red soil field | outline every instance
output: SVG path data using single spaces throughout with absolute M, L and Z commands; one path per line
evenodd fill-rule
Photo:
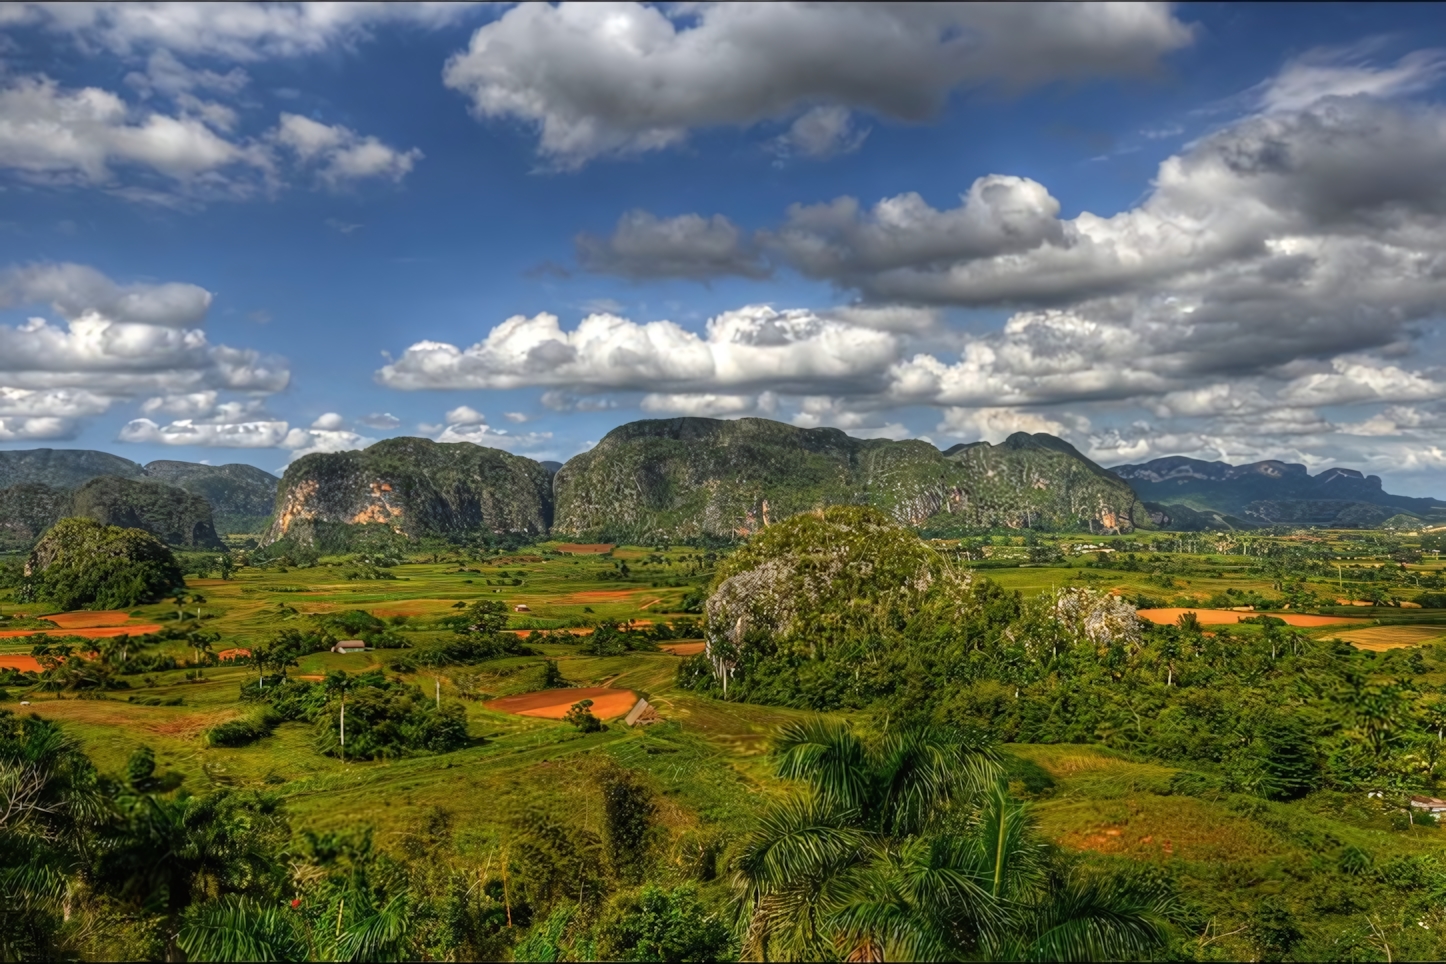
M 1174 608 L 1140 609 L 1138 615 L 1157 624 L 1175 624 L 1182 613 L 1191 612 L 1196 614 L 1199 622 L 1203 625 L 1233 624 L 1254 616 L 1267 615 L 1284 620 L 1289 625 L 1303 627 L 1314 627 L 1358 623 L 1365 620 L 1349 617 L 1322 616 L 1294 613 L 1264 613 L 1223 610 Z
M 558 551 L 575 554 L 598 554 L 605 553 L 613 549 L 615 546 L 611 544 L 562 544 L 557 547 Z
M 660 647 L 661 650 L 678 656 L 688 656 L 695 655 L 704 651 L 706 647 L 706 643 L 702 641 L 688 641 L 677 643 L 665 644 Z
M 592 714 L 602 720 L 624 715 L 635 705 L 638 698 L 633 691 L 608 687 L 583 688 L 548 690 L 497 699 L 483 705 L 489 710 L 549 719 L 562 719 L 573 704 L 585 699 L 592 699 Z
M 640 592 L 635 590 L 595 590 L 593 591 L 582 591 L 554 599 L 552 602 L 559 605 L 582 604 L 625 601 Z
M 0 657 L 0 669 L 13 669 L 23 671 L 33 671 L 38 672 L 41 668 L 36 658 L 28 655 L 7 655 Z
M 129 614 L 123 611 L 76 611 L 42 617 L 55 623 L 63 629 L 80 629 L 121 626 L 129 621 Z
M 159 632 L 162 627 L 158 624 L 146 624 L 138 623 L 123 626 L 87 629 L 35 630 L 14 630 L 0 632 L 0 638 L 24 637 L 48 633 L 55 635 L 77 636 L 85 639 L 108 638 L 123 635 L 140 635 L 148 633 Z
M 217 654 L 218 659 L 222 661 L 232 660 L 238 657 L 250 657 L 251 651 L 245 648 L 233 648 L 220 651 Z

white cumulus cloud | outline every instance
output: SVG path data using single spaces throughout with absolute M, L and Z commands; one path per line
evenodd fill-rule
M 655 150 L 681 143 L 691 129 L 722 125 L 746 126 L 819 108 L 842 107 L 907 121 L 923 120 L 940 108 L 952 90 L 993 84 L 1019 88 L 1066 78 L 1138 74 L 1153 69 L 1161 55 L 1190 43 L 1192 33 L 1165 4 L 851 4 L 705 4 L 669 11 L 638 3 L 522 4 L 475 31 L 468 48 L 447 61 L 445 84 L 468 95 L 478 117 L 519 119 L 538 128 L 540 152 L 562 166 L 575 167 L 595 157 Z

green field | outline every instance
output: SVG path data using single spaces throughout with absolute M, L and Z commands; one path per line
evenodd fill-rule
M 441 812 L 449 820 L 451 859 L 483 878 L 508 861 L 537 815 L 600 837 L 606 828 L 599 783 L 616 767 L 635 773 L 656 800 L 659 880 L 696 882 L 708 906 L 726 906 L 728 862 L 765 804 L 791 792 L 774 774 L 768 746 L 782 724 L 814 716 L 804 710 L 724 701 L 682 688 L 675 679 L 682 658 L 658 651 L 586 656 L 581 634 L 568 643 L 550 635 L 534 655 L 507 656 L 474 665 L 395 671 L 391 665 L 453 631 L 440 621 L 481 598 L 506 602 L 510 627 L 523 630 L 673 623 L 700 616 L 682 611 L 690 591 L 708 585 L 722 553 L 684 547 L 630 547 L 573 553 L 550 543 L 503 554 L 442 553 L 382 567 L 388 578 L 347 578 L 356 562 L 337 558 L 307 567 L 239 566 L 229 579 L 191 577 L 183 607 L 167 601 L 131 610 L 128 624 L 216 634 L 207 656 L 181 638 L 154 642 L 145 652 L 176 658 L 176 669 L 125 677 L 122 688 L 93 693 L 10 686 L 7 707 L 61 722 L 105 773 L 119 774 L 138 747 L 151 747 L 164 793 L 201 795 L 223 788 L 263 790 L 283 800 L 294 833 L 352 833 L 368 827 L 378 848 L 401 850 Z M 1181 918 L 1177 954 L 1223 960 L 1260 953 L 1259 907 L 1279 905 L 1356 922 L 1330 931 L 1340 954 L 1361 960 L 1435 953 L 1435 928 L 1446 927 L 1446 912 L 1405 909 L 1390 874 L 1349 878 L 1354 891 L 1341 892 L 1333 855 L 1349 847 L 1371 855 L 1372 865 L 1428 888 L 1446 885 L 1446 871 L 1433 856 L 1444 840 L 1434 826 L 1401 826 L 1388 808 L 1331 791 L 1280 804 L 1243 796 L 1177 766 L 1087 744 L 1010 744 L 1011 787 L 1047 837 L 1090 866 L 1152 868 L 1176 881 L 1189 912 Z M 318 751 L 310 723 L 284 722 L 269 736 L 239 749 L 207 746 L 205 731 L 253 711 L 239 696 L 257 670 L 216 660 L 217 653 L 259 645 L 279 631 L 313 625 L 315 616 L 361 609 L 386 621 L 407 647 L 352 654 L 312 653 L 287 670 L 294 678 L 378 670 L 464 708 L 470 745 L 452 752 L 348 763 Z M 1024 595 L 1080 585 L 1162 605 L 1202 606 L 1215 598 L 1281 600 L 1292 585 L 1313 589 L 1327 612 L 1358 618 L 1357 627 L 1437 624 L 1442 611 L 1391 606 L 1339 608 L 1335 599 L 1357 597 L 1364 581 L 1261 565 L 1267 539 L 1214 552 L 1166 552 L 1122 538 L 1094 540 L 1117 552 L 1073 551 L 1078 538 L 1025 545 L 1018 537 L 990 545 L 977 573 Z M 582 733 L 569 723 L 490 711 L 488 700 L 538 690 L 549 661 L 569 686 L 629 688 L 656 705 L 664 723 L 630 729 L 614 718 L 602 732 Z M 1352 565 L 1393 566 L 1397 599 L 1442 576 L 1435 560 L 1392 563 L 1390 546 Z M 30 654 L 34 641 L 25 637 L 0 639 L 0 656 Z M 0 597 L 0 612 L 11 618 L 48 614 Z M 1335 551 L 1361 545 L 1362 534 L 1331 533 Z M 876 727 L 869 711 L 836 711 L 832 717 Z M 944 553 L 983 555 L 980 545 L 943 542 Z M 1440 687 L 1446 674 L 1427 666 L 1419 684 Z M 1300 953 L 1324 954 L 1308 933 Z M 1350 626 L 1308 629 L 1326 639 Z M 1056 558 L 1029 564 L 1029 551 Z M 1428 650 L 1446 665 L 1446 649 Z

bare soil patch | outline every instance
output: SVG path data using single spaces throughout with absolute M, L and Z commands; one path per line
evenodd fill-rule
M 1254 616 L 1267 615 L 1281 619 L 1289 625 L 1308 628 L 1335 625 L 1346 625 L 1364 622 L 1361 618 L 1324 616 L 1296 613 L 1266 613 L 1242 611 L 1180 608 L 1140 609 L 1137 615 L 1158 624 L 1175 624 L 1181 614 L 1188 612 L 1195 613 L 1201 625 L 1233 624 Z
M 76 629 L 64 628 L 60 630 L 16 630 L 0 632 L 0 638 L 10 638 L 32 636 L 47 633 L 54 635 L 75 636 L 88 639 L 107 638 L 123 635 L 140 635 L 161 631 L 161 626 L 157 624 L 136 623 L 123 626 L 88 629 Z
M 615 546 L 612 544 L 561 544 L 557 546 L 558 551 L 567 553 L 578 554 L 601 554 L 612 550 Z
M 591 712 L 601 720 L 625 715 L 634 706 L 638 698 L 634 691 L 609 687 L 591 687 L 548 690 L 497 699 L 484 704 L 487 709 L 519 715 L 551 719 L 562 719 L 571 706 L 584 699 L 592 699 Z
M 239 657 L 251 657 L 251 650 L 244 648 L 232 648 L 217 652 L 218 659 L 222 661 L 233 660 Z
M 84 629 L 122 626 L 131 619 L 126 611 L 75 611 L 66 613 L 56 614 L 43 617 L 53 622 L 63 629 Z
M 1419 645 L 1446 637 L 1446 627 L 1438 626 L 1383 626 L 1366 629 L 1359 629 L 1339 634 L 1336 638 L 1342 639 L 1359 649 L 1381 652 L 1392 649 Z
M 28 655 L 16 655 L 0 656 L 0 669 L 13 669 L 21 671 L 32 671 L 37 672 L 41 670 L 40 665 L 35 657 Z
M 689 656 L 704 652 L 706 646 L 706 641 L 686 641 L 660 645 L 660 650 L 679 656 Z
M 636 590 L 594 590 L 592 591 L 581 591 L 565 596 L 554 598 L 551 602 L 560 605 L 600 603 L 625 601 L 640 593 Z

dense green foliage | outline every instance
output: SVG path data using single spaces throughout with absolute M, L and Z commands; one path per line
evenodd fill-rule
M 319 683 L 274 677 L 246 684 L 242 689 L 243 699 L 268 702 L 271 710 L 252 718 L 212 729 L 211 738 L 223 727 L 227 727 L 221 738 L 237 741 L 223 745 L 239 745 L 264 735 L 282 719 L 311 722 L 318 752 L 354 760 L 394 757 L 420 752 L 445 753 L 469 744 L 464 710 L 457 703 L 438 703 L 423 694 L 419 687 L 387 680 L 381 673 L 373 672 L 352 677 L 338 670 Z
M 1028 600 L 981 578 L 931 576 L 949 566 L 921 541 L 860 509 L 836 509 L 775 525 L 719 568 L 708 606 L 709 651 L 680 668 L 683 684 L 733 698 L 825 709 L 875 707 L 897 719 L 987 730 L 1008 743 L 1098 743 L 1210 773 L 1202 784 L 1272 799 L 1292 798 L 1320 788 L 1401 794 L 1435 792 L 1446 759 L 1435 722 L 1446 710 L 1446 697 L 1414 680 L 1446 662 L 1434 649 L 1378 654 L 1311 638 L 1276 619 L 1206 632 L 1196 620 L 1182 619 L 1180 626 L 1156 626 L 1135 618 L 1133 607 L 1116 597 L 1084 588 L 1055 589 Z
M 747 916 L 745 952 L 756 959 L 943 960 L 1126 960 L 1165 950 L 1172 901 L 1168 890 L 1120 878 L 1077 874 L 1033 832 L 1022 806 L 994 783 L 1000 772 L 997 757 L 984 742 L 929 728 L 896 730 L 868 743 L 845 725 L 817 722 L 786 727 L 777 744 L 780 776 L 804 782 L 808 793 L 772 807 L 737 862 L 733 885 Z
M 736 537 L 759 531 L 769 523 L 823 505 L 868 503 L 900 522 L 934 533 L 954 533 L 1008 527 L 1093 530 L 1130 529 L 1136 500 L 1129 487 L 1053 436 L 1017 434 L 1000 445 L 957 446 L 944 453 L 924 441 L 857 440 L 836 429 L 804 429 L 764 419 L 681 418 L 633 422 L 610 431 L 594 448 L 573 458 L 556 474 L 556 532 L 567 536 L 648 542 L 706 537 Z
M 797 703 L 821 708 L 844 705 L 838 688 L 859 684 L 858 666 L 877 663 L 884 652 L 918 637 L 951 632 L 963 615 L 962 602 L 970 577 L 958 566 L 876 510 L 854 506 L 838 506 L 802 514 L 768 528 L 719 567 L 707 606 L 709 654 L 701 659 L 712 669 L 704 678 L 741 699 Z M 836 678 L 840 672 L 856 677 L 852 683 Z
M 103 475 L 86 483 L 73 491 L 67 511 L 69 515 L 90 518 L 104 524 L 145 530 L 167 545 L 215 549 L 224 548 L 214 529 L 211 509 L 206 499 L 172 486 L 156 482 L 122 479 Z
M 26 565 L 26 581 L 19 591 L 22 598 L 43 601 L 57 609 L 121 609 L 156 601 L 184 585 L 182 573 L 169 549 L 146 531 L 104 525 L 87 518 L 62 519 L 44 535 L 31 552 Z

